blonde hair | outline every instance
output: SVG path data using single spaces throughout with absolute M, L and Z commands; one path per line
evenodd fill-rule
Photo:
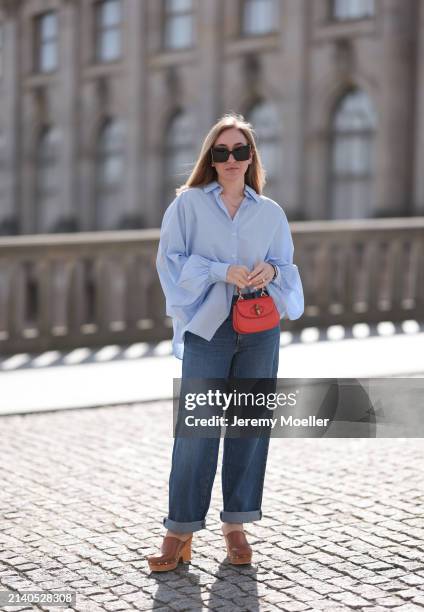
M 203 186 L 217 179 L 217 173 L 215 168 L 211 164 L 211 157 L 210 150 L 213 145 L 222 132 L 230 128 L 236 128 L 242 132 L 251 146 L 252 160 L 245 174 L 245 183 L 251 187 L 259 194 L 261 194 L 264 186 L 266 173 L 261 161 L 259 153 L 256 146 L 254 135 L 254 130 L 251 124 L 245 120 L 243 116 L 234 112 L 230 112 L 223 115 L 212 127 L 204 139 L 199 156 L 187 181 L 182 185 L 176 189 L 176 196 L 191 187 Z

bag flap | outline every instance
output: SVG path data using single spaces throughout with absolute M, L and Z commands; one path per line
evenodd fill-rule
M 235 307 L 240 315 L 241 316 L 247 318 L 256 318 L 260 317 L 267 316 L 272 313 L 275 308 L 274 302 L 271 296 L 264 297 L 259 297 L 255 299 L 243 299 L 237 301 Z

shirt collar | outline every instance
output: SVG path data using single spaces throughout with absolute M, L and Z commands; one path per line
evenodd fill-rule
M 245 183 L 244 193 L 249 196 L 254 200 L 259 203 L 260 198 L 256 191 L 251 187 Z M 219 182 L 215 180 L 203 187 L 204 192 L 207 193 L 215 189 L 219 189 L 219 193 L 220 192 L 224 189 L 223 188 L 219 183 Z

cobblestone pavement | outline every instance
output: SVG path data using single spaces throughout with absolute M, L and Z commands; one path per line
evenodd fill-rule
M 173 610 L 267 611 L 352 610 L 411 612 L 424 609 L 424 448 L 422 439 L 271 439 L 263 502 L 263 519 L 246 527 L 254 551 L 253 565 L 236 568 L 227 564 L 219 519 L 221 504 L 220 477 L 221 455 L 206 529 L 194 534 L 192 565 L 180 565 L 177 571 L 151 575 L 144 556 L 158 550 L 164 529 L 161 521 L 167 510 L 167 486 L 172 448 L 171 405 L 168 401 L 144 404 L 6 417 L 1 419 L 0 467 L 1 471 L 0 580 L 3 590 L 70 590 L 78 592 L 75 610 L 85 611 L 154 610 L 158 612 Z M 3 610 L 50 609 L 9 607 Z

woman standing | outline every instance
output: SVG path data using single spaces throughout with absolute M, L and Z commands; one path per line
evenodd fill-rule
M 276 378 L 278 369 L 280 325 L 264 331 L 242 334 L 235 332 L 232 322 L 232 308 L 240 291 L 255 297 L 265 288 L 274 301 L 281 318 L 298 319 L 304 311 L 303 290 L 297 266 L 293 264 L 293 244 L 286 215 L 279 204 L 262 195 L 265 174 L 255 142 L 252 126 L 239 115 L 231 113 L 225 115 L 212 127 L 204 140 L 198 160 L 186 184 L 177 190 L 177 195 L 164 214 L 156 263 L 159 277 L 166 300 L 166 312 L 173 320 L 173 354 L 182 361 L 182 380 L 190 378 Z M 191 560 L 192 533 L 204 528 L 217 466 L 220 438 L 176 437 L 174 441 L 169 488 L 169 514 L 162 521 L 167 530 L 159 555 L 147 558 L 151 571 L 164 571 L 176 568 L 180 560 Z M 251 563 L 252 552 L 243 530 L 243 523 L 259 520 L 262 516 L 261 504 L 269 442 L 269 436 L 257 438 L 225 438 L 222 471 L 223 509 L 220 514 L 229 561 L 234 564 Z

